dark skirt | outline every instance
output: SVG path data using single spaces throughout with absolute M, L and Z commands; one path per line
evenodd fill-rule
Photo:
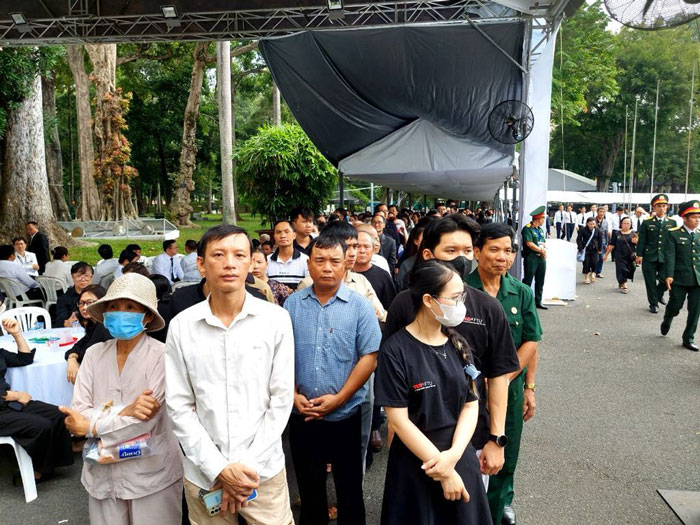
M 6 407 L 0 408 L 0 436 L 7 436 L 11 437 L 24 448 L 32 459 L 34 471 L 49 475 L 56 467 L 71 465 L 74 461 L 72 450 L 70 434 L 66 428 L 64 422 L 65 417 L 56 406 L 38 401 L 31 401 L 19 412 Z
M 593 272 L 596 272 L 596 268 L 598 261 L 599 255 L 597 251 L 593 250 L 586 250 L 585 255 L 585 259 L 583 263 L 583 268 L 582 273 L 585 274 Z
M 633 281 L 634 275 L 637 266 L 633 264 L 632 259 L 628 256 L 624 256 L 622 257 L 617 257 L 615 261 L 616 273 L 616 277 L 619 284 L 622 284 L 628 281 Z
M 381 516 L 381 525 L 491 525 L 491 516 L 475 450 L 470 443 L 455 468 L 462 479 L 471 500 L 467 503 L 460 501 L 449 501 L 444 498 L 441 483 L 430 478 L 421 468 L 422 462 L 395 435 L 389 453 Z M 441 446 L 437 443 L 439 450 L 446 450 L 450 445 L 449 441 Z

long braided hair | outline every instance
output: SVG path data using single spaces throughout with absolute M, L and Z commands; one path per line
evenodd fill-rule
M 457 273 L 450 265 L 438 260 L 432 259 L 419 263 L 413 270 L 411 284 L 409 290 L 412 301 L 414 314 L 417 315 L 423 303 L 423 297 L 426 293 L 432 297 L 439 296 L 445 287 Z M 473 364 L 473 356 L 471 348 L 466 339 L 453 328 L 442 326 L 441 330 L 449 339 L 456 351 L 461 363 L 465 367 Z M 477 390 L 473 378 L 465 372 L 469 389 L 477 396 Z

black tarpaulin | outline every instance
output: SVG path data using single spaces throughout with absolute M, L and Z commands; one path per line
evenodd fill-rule
M 261 40 L 260 49 L 284 98 L 298 122 L 324 155 L 337 166 L 341 160 L 419 119 L 428 122 L 438 129 L 512 158 L 515 149 L 492 140 L 487 128 L 488 116 L 492 108 L 501 101 L 521 98 L 522 80 L 520 69 L 480 33 L 469 25 L 448 25 L 354 30 L 305 32 L 286 37 Z M 517 62 L 521 63 L 524 23 L 482 24 L 481 29 Z

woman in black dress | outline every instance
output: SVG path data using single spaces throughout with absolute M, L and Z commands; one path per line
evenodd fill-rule
M 620 230 L 614 230 L 610 243 L 607 247 L 604 262 L 608 259 L 610 253 L 614 248 L 616 275 L 619 287 L 621 293 L 628 294 L 627 280 L 633 281 L 634 273 L 636 269 L 636 255 L 637 233 L 631 230 L 631 219 L 625 216 L 620 222 Z
M 578 252 L 585 251 L 585 259 L 583 263 L 584 284 L 589 284 L 595 281 L 596 269 L 600 253 L 601 254 L 603 245 L 602 232 L 596 226 L 596 221 L 594 217 L 589 217 L 584 228 L 579 228 L 577 238 Z
M 31 395 L 25 392 L 13 391 L 5 377 L 8 367 L 17 367 L 31 365 L 34 359 L 35 349 L 30 350 L 20 331 L 19 323 L 15 319 L 7 318 L 2 321 L 3 328 L 14 338 L 18 349 L 17 354 L 0 348 L 0 436 L 9 436 L 25 449 L 32 459 L 36 479 L 41 480 L 51 475 L 56 467 L 71 465 L 73 461 L 70 435 L 64 424 L 64 415 L 54 405 L 32 400 Z
M 375 381 L 375 404 L 386 408 L 390 428 L 396 433 L 389 452 L 381 520 L 381 525 L 404 525 L 409 524 L 432 525 L 491 524 L 491 517 L 475 451 L 470 442 L 478 418 L 478 404 L 473 379 L 477 374 L 467 342 L 451 328 L 461 323 L 465 317 L 464 286 L 461 277 L 452 268 L 437 260 L 429 260 L 414 269 L 410 291 L 416 313 L 415 321 L 389 338 L 381 347 Z
M 75 385 L 75 382 L 80 365 L 88 348 L 98 343 L 104 342 L 112 338 L 111 334 L 108 332 L 102 323 L 95 322 L 88 313 L 87 307 L 106 295 L 106 291 L 101 285 L 89 285 L 83 289 L 79 296 L 77 318 L 81 325 L 85 330 L 85 335 L 74 344 L 65 354 L 65 358 L 67 362 L 67 380 Z

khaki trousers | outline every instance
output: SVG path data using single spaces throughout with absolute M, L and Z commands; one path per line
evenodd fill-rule
M 286 474 L 285 468 L 279 474 L 260 484 L 257 498 L 239 511 L 240 515 L 246 520 L 249 525 L 295 525 L 290 505 Z M 185 478 L 184 482 L 185 494 L 189 510 L 189 518 L 192 525 L 225 525 L 238 523 L 237 515 L 229 513 L 210 516 L 199 497 L 200 488 Z
M 89 513 L 91 525 L 170 525 L 182 523 L 182 481 L 177 481 L 168 487 L 153 494 L 132 500 L 114 499 L 97 499 L 89 496 Z

